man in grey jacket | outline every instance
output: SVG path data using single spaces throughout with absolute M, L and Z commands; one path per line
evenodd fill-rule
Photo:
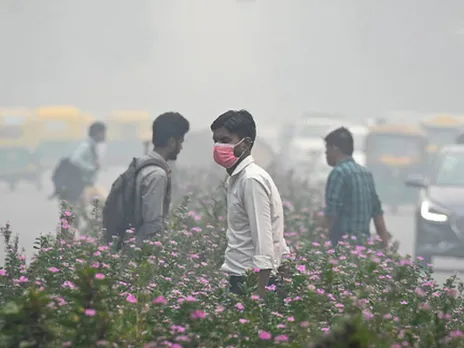
M 142 218 L 142 225 L 137 231 L 136 237 L 138 246 L 142 245 L 143 241 L 161 232 L 163 228 L 163 222 L 168 215 L 171 198 L 171 175 L 170 170 L 164 170 L 169 167 L 166 161 L 175 161 L 182 148 L 183 141 L 186 134 L 189 130 L 189 122 L 181 114 L 173 112 L 167 112 L 157 117 L 153 123 L 152 130 L 152 142 L 154 146 L 153 150 L 138 161 L 144 161 L 150 158 L 158 160 L 162 165 L 156 166 L 152 165 L 146 167 L 141 170 L 137 177 L 136 186 L 136 214 Z

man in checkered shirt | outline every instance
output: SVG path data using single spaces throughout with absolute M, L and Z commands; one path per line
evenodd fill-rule
M 325 204 L 323 226 L 329 230 L 332 244 L 336 245 L 345 234 L 352 235 L 363 235 L 368 236 L 370 232 L 370 220 L 374 220 L 376 231 L 382 240 L 384 245 L 388 245 L 389 234 L 386 229 L 380 200 L 377 194 L 372 174 L 364 167 L 355 162 L 352 157 L 354 146 L 352 134 L 348 129 L 341 127 L 331 132 L 325 137 L 326 147 L 326 161 L 333 168 L 327 180 L 325 194 Z

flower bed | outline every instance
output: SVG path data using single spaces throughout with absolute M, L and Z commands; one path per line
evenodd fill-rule
M 61 232 L 57 237 L 44 236 L 36 241 L 37 254 L 29 264 L 18 251 L 17 243 L 7 228 L 3 230 L 7 248 L 5 267 L 0 270 L 0 300 L 2 314 L 0 318 L 0 346 L 13 347 L 266 347 L 274 346 L 307 347 L 318 341 L 320 347 L 349 347 L 350 340 L 357 340 L 359 347 L 459 347 L 464 346 L 462 285 L 451 279 L 443 286 L 439 286 L 431 278 L 430 270 L 417 265 L 409 258 L 402 258 L 393 250 L 382 250 L 377 240 L 363 241 L 347 238 L 335 251 L 313 224 L 312 217 L 318 207 L 309 193 L 280 186 L 285 197 L 287 239 L 293 250 L 281 273 L 281 285 L 277 288 L 270 287 L 265 301 L 256 296 L 257 275 L 251 269 L 246 283 L 247 295 L 239 298 L 227 293 L 227 278 L 219 271 L 225 247 L 224 203 L 217 192 L 203 200 L 200 189 L 191 199 L 189 211 L 184 203 L 173 216 L 169 234 L 146 243 L 142 250 L 136 248 L 130 231 L 123 252 L 115 253 L 110 246 L 100 245 L 97 241 L 98 223 L 89 224 L 93 229 L 88 236 L 73 238 L 72 223 L 73 213 L 63 210 Z M 332 338 L 348 322 L 350 327 L 341 338 Z M 324 342 L 331 339 L 339 344 Z

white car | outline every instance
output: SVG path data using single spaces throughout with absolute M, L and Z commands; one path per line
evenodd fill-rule
M 295 131 L 292 138 L 288 155 L 290 160 L 294 166 L 305 164 L 312 163 L 319 153 L 325 149 L 325 145 L 323 138 L 331 131 L 342 126 L 346 126 L 352 133 L 354 139 L 355 151 L 360 152 L 358 151 L 364 152 L 365 148 L 365 142 L 368 131 L 368 127 L 363 125 L 355 125 L 343 123 L 343 120 L 337 119 L 326 119 L 320 118 L 312 119 L 308 118 L 308 119 L 303 120 L 301 124 L 295 126 Z

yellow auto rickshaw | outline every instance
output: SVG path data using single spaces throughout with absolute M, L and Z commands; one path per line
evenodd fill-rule
M 40 107 L 35 111 L 36 119 L 36 131 L 40 136 L 40 141 L 35 152 L 41 161 L 43 168 L 52 168 L 61 158 L 69 156 L 88 135 L 88 128 L 94 120 L 93 117 L 72 106 L 53 106 L 49 107 Z
M 442 115 L 427 120 L 421 123 L 421 125 L 427 136 L 428 140 L 427 152 L 430 157 L 438 151 L 442 146 L 447 145 L 454 144 L 457 138 L 461 133 L 464 124 L 463 120 L 456 117 Z
M 34 151 L 38 139 L 35 131 L 32 111 L 25 109 L 4 109 L 0 111 L 0 180 L 8 183 L 11 190 L 14 191 L 19 181 L 30 181 L 38 190 L 42 190 L 41 170 L 38 158 L 35 156 Z
M 128 165 L 133 157 L 138 157 L 142 155 L 144 151 L 144 143 L 151 140 L 151 136 L 152 118 L 150 113 L 143 111 L 135 111 L 127 110 L 125 111 L 118 111 L 111 114 L 108 121 L 107 144 L 107 151 L 104 159 L 104 163 L 110 166 Z
M 399 205 L 414 203 L 417 197 L 418 192 L 412 188 L 404 187 L 404 181 L 408 175 L 422 173 L 424 170 L 425 156 L 425 151 L 427 144 L 427 139 L 425 133 L 418 127 L 389 124 L 384 124 L 371 127 L 366 139 L 366 165 L 373 175 L 376 183 L 377 191 L 383 203 L 387 204 L 393 212 L 396 212 Z

